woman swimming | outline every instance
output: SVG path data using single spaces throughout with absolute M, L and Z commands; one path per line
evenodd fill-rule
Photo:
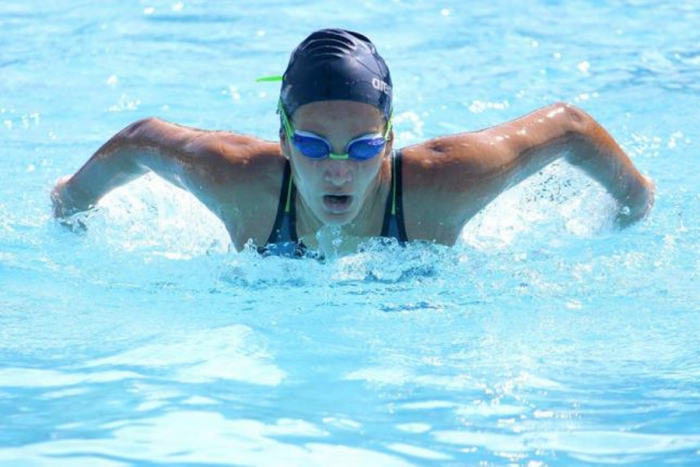
M 345 245 L 352 248 L 363 239 L 380 236 L 396 238 L 400 242 L 420 239 L 453 246 L 465 224 L 499 194 L 562 157 L 601 184 L 618 201 L 617 225 L 623 227 L 642 219 L 653 206 L 654 184 L 639 172 L 613 138 L 586 112 L 559 102 L 512 121 L 480 131 L 440 137 L 394 151 L 392 127 L 392 83 L 389 70 L 369 39 L 357 33 L 340 29 L 325 29 L 314 32 L 295 49 L 283 77 L 278 109 L 281 121 L 279 143 L 227 132 L 194 129 L 151 118 L 132 123 L 104 144 L 76 174 L 59 180 L 52 193 L 55 216 L 60 219 L 91 208 L 111 190 L 151 171 L 193 194 L 224 223 L 237 251 L 252 241 L 264 253 L 300 255 L 306 247 L 318 249 L 318 233 L 331 225 L 340 230 Z

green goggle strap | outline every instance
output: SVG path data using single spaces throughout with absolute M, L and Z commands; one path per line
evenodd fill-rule
M 281 118 L 283 128 L 288 139 L 293 139 L 294 130 L 289 119 L 282 103 L 281 98 L 278 102 L 278 112 Z
M 255 80 L 257 83 L 266 82 L 276 82 L 284 80 L 282 75 L 275 75 L 273 76 L 268 76 L 260 77 Z

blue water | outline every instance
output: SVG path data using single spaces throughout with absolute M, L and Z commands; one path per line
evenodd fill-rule
M 252 466 L 483 466 L 700 465 L 700 193 L 697 189 L 700 94 L 700 5 L 659 0 L 490 2 L 368 1 L 355 4 L 268 0 L 252 3 L 228 1 L 52 2 L 5 0 L 0 7 L 0 466 L 84 466 L 227 465 Z M 572 168 L 559 163 L 501 197 L 465 228 L 462 240 L 455 248 L 415 246 L 402 250 L 380 247 L 323 263 L 269 258 L 231 251 L 225 229 L 195 199 L 150 176 L 109 194 L 83 221 L 88 230 L 74 233 L 51 220 L 49 192 L 56 178 L 73 172 L 108 138 L 133 120 L 152 115 L 201 128 L 226 129 L 276 138 L 276 85 L 255 85 L 254 78 L 283 71 L 292 47 L 313 30 L 328 25 L 360 30 L 373 39 L 393 71 L 398 145 L 495 124 L 563 99 L 595 115 L 657 186 L 657 202 L 650 219 L 621 233 L 610 228 L 614 204 L 600 188 Z

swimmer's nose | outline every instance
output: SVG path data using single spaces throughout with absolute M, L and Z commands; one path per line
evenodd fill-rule
M 350 164 L 345 160 L 329 160 L 326 165 L 325 170 L 325 181 L 336 186 L 341 186 L 352 180 L 352 175 L 350 169 Z

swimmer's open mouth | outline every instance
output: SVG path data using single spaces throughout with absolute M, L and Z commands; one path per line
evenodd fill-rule
M 324 195 L 323 200 L 326 207 L 333 211 L 337 211 L 338 212 L 343 211 L 349 207 L 352 200 L 352 196 L 348 195 Z
M 325 201 L 331 204 L 341 204 L 345 203 L 349 201 L 351 197 L 347 195 L 325 195 L 324 198 Z

